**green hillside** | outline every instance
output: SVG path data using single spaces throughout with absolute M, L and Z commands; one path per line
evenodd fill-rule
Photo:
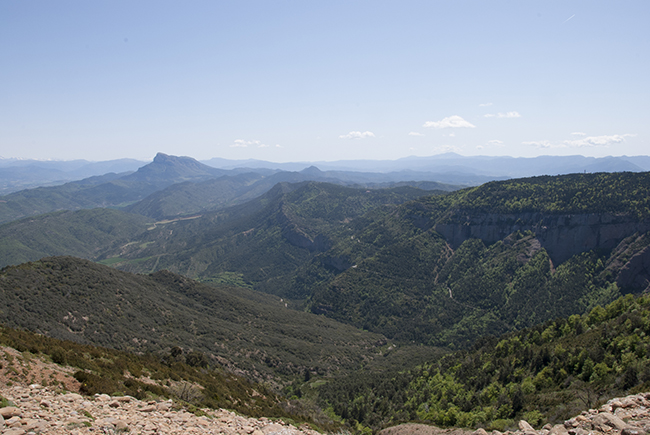
M 558 319 L 497 338 L 488 337 L 476 343 L 471 350 L 457 352 L 423 365 L 416 370 L 380 374 L 348 376 L 323 385 L 318 389 L 321 405 L 330 409 L 352 426 L 376 429 L 404 421 L 420 421 L 440 426 L 481 427 L 500 430 L 516 427 L 517 420 L 523 418 L 538 428 L 547 422 L 558 423 L 589 408 L 593 408 L 611 398 L 650 390 L 650 296 L 635 297 L 627 295 L 604 307 L 598 306 L 585 315 Z
M 650 221 L 647 216 L 650 193 L 649 173 L 636 174 L 592 174 L 504 181 L 409 202 L 387 213 L 372 212 L 350 223 L 350 235 L 297 271 L 286 294 L 305 299 L 307 309 L 395 339 L 461 348 L 468 346 L 477 338 L 487 333 L 497 334 L 533 325 L 556 317 L 583 313 L 596 305 L 608 303 L 625 293 L 644 291 L 650 284 L 650 275 L 644 265 L 650 260 Z M 518 202 L 533 192 L 537 204 L 530 208 L 506 206 L 511 201 Z M 567 206 L 566 215 L 553 205 Z M 573 190 L 576 185 L 585 192 L 581 196 Z M 573 206 L 568 206 L 569 197 L 573 198 Z M 576 210 L 585 210 L 584 214 L 574 214 Z
M 631 172 L 575 174 L 552 176 L 545 176 L 490 182 L 474 188 L 464 189 L 447 196 L 438 198 L 434 197 L 421 201 L 428 211 L 436 210 L 474 212 L 508 214 L 515 214 L 535 212 L 562 214 L 601 213 L 615 213 L 628 214 L 640 219 L 647 219 L 650 215 L 650 172 L 635 173 Z
M 264 195 L 244 204 L 213 213 L 204 213 L 196 218 L 158 224 L 129 245 L 105 253 L 100 259 L 124 270 L 140 273 L 163 269 L 207 281 L 221 280 L 225 276 L 240 275 L 246 285 L 272 293 L 281 294 L 295 270 L 318 254 L 330 248 L 336 241 L 349 236 L 349 225 L 352 220 L 377 207 L 395 205 L 421 196 L 426 192 L 410 187 L 372 190 L 356 189 L 326 183 L 307 182 L 296 184 L 280 183 Z
M 91 210 L 65 211 L 35 216 L 0 225 L 0 266 L 15 265 L 47 256 L 60 255 L 71 255 L 83 258 L 95 258 L 101 252 L 114 246 L 121 246 L 128 243 L 148 228 L 150 219 L 141 216 L 108 209 L 89 209 Z
M 151 275 L 134 275 L 84 260 L 68 257 L 51 257 L 35 262 L 5 268 L 0 271 L 0 323 L 10 327 L 21 328 L 56 338 L 103 346 L 131 352 L 168 352 L 177 345 L 188 351 L 199 351 L 207 355 L 211 364 L 226 367 L 255 379 L 277 384 L 308 373 L 324 376 L 348 372 L 366 365 L 381 367 L 399 366 L 406 360 L 421 360 L 440 352 L 435 349 L 406 348 L 388 358 L 383 355 L 392 344 L 382 335 L 365 332 L 323 317 L 290 309 L 281 299 L 240 288 L 223 286 L 207 286 L 166 271 L 157 272 Z

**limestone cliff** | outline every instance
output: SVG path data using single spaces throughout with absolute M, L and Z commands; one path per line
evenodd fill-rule
M 441 220 L 433 226 L 434 230 L 441 234 L 454 249 L 467 239 L 478 238 L 487 243 L 491 243 L 501 240 L 516 231 L 532 231 L 555 264 L 560 264 L 576 254 L 591 250 L 611 251 L 619 245 L 625 238 L 650 231 L 650 220 L 641 221 L 629 215 L 601 214 L 555 214 L 535 213 L 513 214 L 468 214 L 461 212 L 456 212 Z

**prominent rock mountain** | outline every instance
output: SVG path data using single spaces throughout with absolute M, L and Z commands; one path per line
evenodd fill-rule
M 122 178 L 126 182 L 130 181 L 147 182 L 159 187 L 173 184 L 185 181 L 195 181 L 218 177 L 224 175 L 229 172 L 223 170 L 214 168 L 201 163 L 190 157 L 182 157 L 172 156 L 162 153 L 158 153 L 153 160 L 153 162 L 140 168 L 135 172 Z
M 188 157 L 178 157 L 168 156 L 161 153 L 157 155 L 153 162 L 128 175 L 109 174 L 101 177 L 94 177 L 53 187 L 45 187 L 17 192 L 2 197 L 0 201 L 0 222 L 7 222 L 28 216 L 60 210 L 74 210 L 98 207 L 114 207 L 134 202 L 173 184 L 185 181 L 200 181 L 223 175 L 225 171 L 206 166 Z

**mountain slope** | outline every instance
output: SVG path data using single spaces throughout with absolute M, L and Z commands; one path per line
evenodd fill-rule
M 300 229 L 290 222 L 299 218 L 294 211 L 289 217 L 277 212 L 279 207 L 289 211 L 301 207 L 302 194 L 284 198 L 291 190 L 300 189 L 301 185 L 283 183 L 267 194 L 242 205 L 216 213 L 207 213 L 202 217 L 192 214 L 184 219 L 185 213 L 203 208 L 223 208 L 225 202 L 238 202 L 250 197 L 256 197 L 272 183 L 282 179 L 302 179 L 302 174 L 285 172 L 262 178 L 255 174 L 243 174 L 232 177 L 222 177 L 202 183 L 179 183 L 151 196 L 130 209 L 151 217 L 145 217 L 116 210 L 101 209 L 72 211 L 36 216 L 0 225 L 0 266 L 36 260 L 44 256 L 57 255 L 72 255 L 93 260 L 102 259 L 108 264 L 128 264 L 129 270 L 144 272 L 165 268 L 208 279 L 230 272 L 243 273 L 244 269 L 257 269 L 252 258 L 247 260 L 246 255 L 255 255 L 261 249 L 255 240 L 230 240 L 238 233 L 261 226 L 260 231 L 273 233 L 271 239 L 261 242 L 264 247 L 281 253 L 294 252 L 299 265 L 316 252 L 303 231 L 330 231 L 343 225 L 342 220 L 353 218 L 368 209 L 386 203 L 399 203 L 422 195 L 426 192 L 406 186 L 390 190 L 364 190 L 315 184 L 310 188 L 322 190 L 322 195 L 314 200 L 333 207 L 346 205 L 345 211 L 338 221 L 330 222 L 326 219 L 313 219 L 299 224 Z M 208 272 L 200 274 L 184 268 L 188 254 L 194 264 L 209 266 L 211 250 L 218 249 L 223 254 L 225 247 L 213 248 L 222 242 L 237 246 L 236 251 L 219 258 L 219 262 L 239 263 L 236 267 L 224 266 L 213 275 Z M 288 273 L 293 266 L 281 264 L 283 259 L 270 256 L 262 261 Z M 303 185 L 302 190 L 309 189 L 309 185 Z M 302 258 L 302 249 L 308 254 Z
M 280 172 L 272 174 L 255 173 L 251 172 L 228 176 L 224 176 L 202 182 L 192 183 L 188 182 L 176 184 L 155 193 L 125 209 L 127 211 L 162 220 L 223 209 L 231 206 L 245 203 L 265 193 L 279 183 L 297 183 L 307 181 L 326 181 L 342 185 L 342 181 L 325 176 L 319 171 L 305 171 L 299 172 Z
M 50 257 L 37 262 L 8 267 L 0 271 L 0 323 L 57 338 L 104 346 L 132 352 L 168 352 L 173 346 L 180 346 L 187 351 L 201 351 L 213 362 L 259 380 L 277 382 L 281 379 L 308 372 L 329 375 L 358 368 L 363 364 L 402 364 L 381 355 L 390 344 L 381 335 L 364 332 L 323 317 L 292 310 L 279 299 L 243 289 L 223 286 L 209 287 L 166 271 L 158 272 L 152 275 L 134 275 L 84 260 L 68 257 Z M 430 356 L 438 351 L 417 349 L 416 353 Z M 403 356 L 413 359 L 405 348 Z
M 101 258 L 125 270 L 139 272 L 166 269 L 191 277 L 205 280 L 218 279 L 225 274 L 235 273 L 242 275 L 247 284 L 264 287 L 268 292 L 281 291 L 285 281 L 296 269 L 318 253 L 328 249 L 334 241 L 346 236 L 348 222 L 370 209 L 389 204 L 398 204 L 423 195 L 424 191 L 408 187 L 374 190 L 356 189 L 324 183 L 306 182 L 299 184 L 281 183 L 262 196 L 242 205 L 217 212 L 206 213 L 194 219 L 178 220 L 170 224 L 162 224 L 143 234 L 137 242 L 111 252 L 106 251 Z
M 641 292 L 650 286 L 650 173 L 624 174 L 593 174 L 537 178 L 497 182 L 436 197 L 429 197 L 404 204 L 388 214 L 371 218 L 367 216 L 350 224 L 351 234 L 298 271 L 286 293 L 298 298 L 307 298 L 307 309 L 398 339 L 464 347 L 486 332 L 500 333 L 541 322 L 559 316 L 581 313 L 600 303 L 606 303 L 626 292 Z
M 94 258 L 102 251 L 113 246 L 121 246 L 128 243 L 138 234 L 145 231 L 149 226 L 145 217 L 108 209 L 90 209 L 92 210 L 65 211 L 36 216 L 0 225 L 0 267 L 14 265 L 52 255 L 72 255 L 84 258 Z

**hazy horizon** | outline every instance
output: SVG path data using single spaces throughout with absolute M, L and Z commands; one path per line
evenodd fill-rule
M 463 155 L 530 157 L 543 155 L 632 156 L 647 154 L 650 133 L 649 28 L 646 24 L 650 3 L 638 0 L 627 2 L 545 2 L 471 1 L 456 3 L 423 1 L 373 2 L 230 1 L 181 3 L 166 1 L 103 1 L 87 3 L 8 0 L 0 4 L 0 82 L 0 156 L 7 158 L 107 161 L 122 158 L 150 161 L 157 152 L 206 160 L 216 157 L 235 160 L 255 159 L 276 162 L 359 160 L 388 160 L 453 152 Z
M 564 155 L 566 156 L 558 155 L 521 156 L 500 155 L 496 156 L 482 155 L 481 154 L 468 156 L 453 152 L 448 152 L 426 156 L 419 156 L 413 155 L 392 159 L 347 159 L 325 160 L 294 160 L 278 161 L 254 158 L 230 159 L 216 156 L 208 158 L 200 159 L 194 157 L 190 155 L 178 155 L 163 153 L 175 157 L 188 157 L 202 162 L 206 162 L 215 159 L 222 159 L 228 161 L 243 161 L 256 160 L 261 162 L 265 162 L 279 164 L 291 164 L 330 163 L 360 161 L 371 162 L 387 162 L 412 159 L 423 159 L 439 157 L 447 157 L 454 156 L 458 158 L 493 158 L 534 159 L 539 157 L 562 158 L 579 157 L 599 159 L 606 158 L 621 158 L 644 157 L 650 158 L 650 154 L 626 155 L 611 155 L 599 157 L 587 156 L 580 154 Z M 48 159 L 8 157 L 0 156 L 0 160 L 32 161 L 49 162 L 67 162 L 84 160 L 90 163 L 98 163 L 117 160 L 134 160 L 146 163 L 152 162 L 155 157 L 155 155 L 148 159 L 135 159 L 127 157 L 123 157 L 115 159 L 99 160 L 92 160 L 81 158 L 64 159 L 52 158 Z

